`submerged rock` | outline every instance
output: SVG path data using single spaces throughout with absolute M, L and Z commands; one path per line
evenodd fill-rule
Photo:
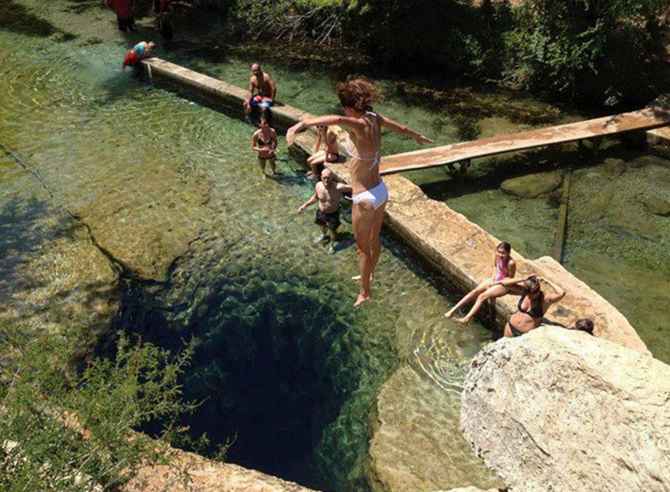
M 405 366 L 398 369 L 384 385 L 377 399 L 376 424 L 370 444 L 370 468 L 372 476 L 372 490 L 376 492 L 395 492 L 441 490 L 472 484 L 487 488 L 503 484 L 471 452 L 467 443 L 457 430 L 459 417 L 457 401 L 458 395 L 450 397 L 443 389 L 422 377 L 410 367 Z
M 666 491 L 670 489 L 670 454 L 667 449 L 670 438 L 670 367 L 651 357 L 586 334 L 549 326 L 545 326 L 519 338 L 501 340 L 484 348 L 473 360 L 464 386 L 461 422 L 464 433 L 480 456 L 498 473 L 513 490 L 593 491 L 620 490 Z
M 523 198 L 534 198 L 549 193 L 559 187 L 562 181 L 562 177 L 560 173 L 556 171 L 554 172 L 532 174 L 516 178 L 508 179 L 502 182 L 501 187 L 502 191 Z
M 670 200 L 665 199 L 657 196 L 652 195 L 650 196 L 642 196 L 640 200 L 643 204 L 648 212 L 657 215 L 661 216 L 666 217 L 670 216 Z
M 607 158 L 604 162 L 602 167 L 602 171 L 605 176 L 612 177 L 617 177 L 624 173 L 626 169 L 626 164 L 624 160 L 615 158 Z

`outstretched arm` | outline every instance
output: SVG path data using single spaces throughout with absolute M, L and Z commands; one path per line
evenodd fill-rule
M 531 278 L 537 276 L 533 274 L 526 277 L 518 278 L 506 278 L 502 280 L 495 283 L 495 284 L 505 286 L 505 287 L 513 285 L 519 284 Z
M 397 133 L 405 135 L 415 139 L 416 142 L 422 144 L 433 143 L 433 141 L 418 132 L 395 121 L 391 119 L 384 116 L 380 115 L 381 121 L 383 126 Z
M 298 213 L 300 213 L 304 211 L 307 207 L 317 202 L 317 196 L 316 191 L 305 203 L 298 208 Z
M 550 294 L 545 296 L 545 301 L 549 305 L 555 303 L 559 301 L 566 295 L 566 291 L 562 288 L 553 282 L 544 278 L 540 278 L 545 282 L 554 290 L 555 294 Z
M 294 143 L 296 134 L 310 127 L 320 125 L 328 126 L 333 125 L 339 125 L 346 126 L 355 130 L 360 130 L 364 127 L 364 123 L 360 119 L 351 117 L 336 115 L 327 115 L 325 116 L 307 118 L 289 128 L 286 135 L 287 143 L 290 147 Z

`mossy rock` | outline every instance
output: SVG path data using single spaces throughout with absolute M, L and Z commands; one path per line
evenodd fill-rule
M 665 217 L 670 217 L 670 200 L 662 198 L 657 196 L 652 195 L 650 196 L 645 196 L 641 197 L 640 201 L 645 207 L 647 211 L 653 214 Z
M 550 193 L 559 187 L 562 181 L 562 175 L 557 171 L 552 172 L 532 174 L 516 178 L 513 178 L 503 181 L 501 185 L 501 190 L 507 193 L 523 198 L 533 198 Z
M 603 174 L 609 177 L 617 177 L 624 173 L 626 169 L 626 163 L 621 159 L 609 158 L 604 161 L 602 168 Z

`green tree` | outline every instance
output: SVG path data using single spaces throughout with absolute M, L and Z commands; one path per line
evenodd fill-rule
M 661 46 L 659 23 L 666 0 L 526 0 L 515 12 L 515 27 L 506 34 L 506 80 L 514 86 L 535 91 L 544 90 L 567 99 L 590 98 L 595 104 L 623 102 L 633 103 L 650 98 L 655 91 L 656 55 Z

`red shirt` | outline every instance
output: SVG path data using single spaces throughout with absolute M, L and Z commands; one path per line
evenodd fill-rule
M 132 0 L 107 0 L 107 5 L 115 11 L 118 17 L 123 19 L 127 18 L 132 17 Z

